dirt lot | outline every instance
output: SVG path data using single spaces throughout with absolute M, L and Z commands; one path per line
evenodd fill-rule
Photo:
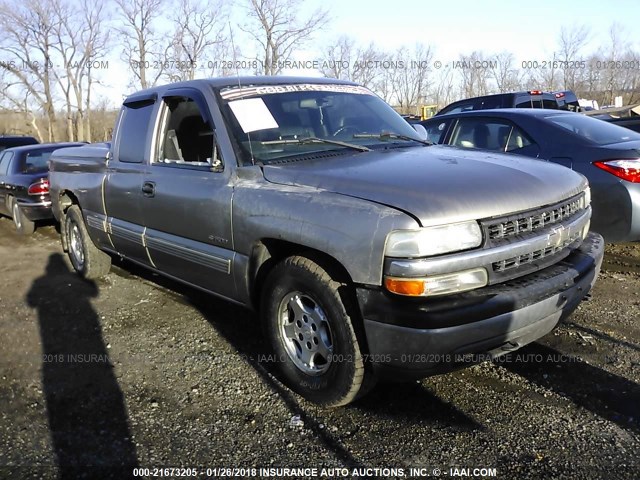
M 53 227 L 40 228 L 31 239 L 15 236 L 10 220 L 0 218 L 0 478 L 67 478 L 132 477 L 133 470 L 118 471 L 114 467 L 125 464 L 152 469 L 158 467 L 198 467 L 198 474 L 187 478 L 206 478 L 207 468 L 248 468 L 289 467 L 312 469 L 292 477 L 322 476 L 322 468 L 347 468 L 332 471 L 332 477 L 454 476 L 467 473 L 467 478 L 520 478 L 640 478 L 640 244 L 608 247 L 604 270 L 589 302 L 584 302 L 567 323 L 540 341 L 496 362 L 413 383 L 379 385 L 369 396 L 348 408 L 320 411 L 291 393 L 270 375 L 267 352 L 252 314 L 125 264 L 115 267 L 106 279 L 95 284 L 82 281 L 70 271 Z M 250 471 L 222 472 L 258 477 Z M 286 472 L 271 471 L 271 478 L 283 477 Z

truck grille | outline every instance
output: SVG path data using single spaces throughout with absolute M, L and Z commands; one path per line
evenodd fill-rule
M 494 272 L 501 272 L 529 264 L 536 261 L 540 261 L 552 257 L 557 254 L 580 238 L 581 238 L 580 232 L 575 232 L 572 236 L 566 239 L 560 244 L 552 246 L 548 246 L 544 249 L 540 249 L 524 254 L 492 263 L 492 268 Z
M 497 240 L 512 236 L 530 232 L 562 221 L 571 217 L 582 209 L 582 197 L 574 197 L 572 200 L 544 209 L 526 213 L 516 217 L 488 223 L 486 227 L 487 236 L 489 240 Z

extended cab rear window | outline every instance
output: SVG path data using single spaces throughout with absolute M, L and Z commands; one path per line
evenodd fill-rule
M 118 151 L 118 160 L 122 162 L 131 163 L 143 163 L 147 145 L 147 135 L 154 107 L 154 100 L 144 100 L 133 103 L 128 103 L 123 106 L 122 117 L 118 130 L 119 134 Z

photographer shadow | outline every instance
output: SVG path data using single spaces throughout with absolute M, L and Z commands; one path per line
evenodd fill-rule
M 137 464 L 136 449 L 131 437 L 123 394 L 116 378 L 102 334 L 99 319 L 91 304 L 91 299 L 99 295 L 95 283 L 83 280 L 71 272 L 60 254 L 52 254 L 49 258 L 45 274 L 34 281 L 26 298 L 28 305 L 37 310 L 43 356 L 42 381 L 53 447 L 60 478 L 126 478 Z

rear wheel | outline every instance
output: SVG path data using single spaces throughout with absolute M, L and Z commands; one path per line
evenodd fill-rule
M 111 264 L 111 258 L 105 253 L 99 250 L 94 244 L 89 235 L 84 222 L 81 210 L 77 205 L 73 205 L 66 212 L 64 227 L 67 235 L 68 251 L 68 255 L 74 269 L 83 277 L 89 279 L 93 279 L 101 277 L 105 275 L 109 272 Z
M 35 229 L 35 223 L 27 218 L 22 211 L 16 199 L 11 199 L 11 208 L 12 216 L 15 227 L 18 234 L 23 235 L 30 235 L 34 233 Z
M 356 399 L 364 383 L 365 371 L 364 362 L 353 325 L 355 313 L 343 303 L 338 289 L 348 288 L 334 279 L 319 265 L 306 257 L 294 256 L 286 259 L 276 266 L 267 277 L 261 303 L 261 310 L 267 333 L 278 362 L 283 379 L 291 389 L 313 402 L 326 407 L 335 407 L 347 404 Z

